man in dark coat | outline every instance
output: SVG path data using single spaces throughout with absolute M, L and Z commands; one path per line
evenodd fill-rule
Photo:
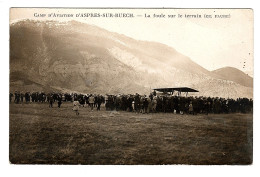
M 21 93 L 17 92 L 15 94 L 15 103 L 18 104 L 19 104 L 20 100 L 20 94 Z
M 100 111 L 101 103 L 102 103 L 102 99 L 100 95 L 99 95 L 96 97 L 97 101 L 96 99 L 97 107 L 97 111 Z
M 10 93 L 9 96 L 9 102 L 11 103 L 13 95 L 13 93 Z
M 60 94 L 57 99 L 58 101 L 58 108 L 60 108 L 62 103 L 62 96 Z
M 135 112 L 139 112 L 140 110 L 140 98 L 139 94 L 136 93 L 135 97 L 134 98 L 134 106 Z
M 22 103 L 23 101 L 24 95 L 22 91 L 20 95 L 21 101 Z
M 25 99 L 26 103 L 30 102 L 30 94 L 31 93 L 27 92 L 25 94 Z
M 148 113 L 148 103 L 149 105 L 147 98 L 144 98 L 143 105 L 144 109 L 144 113 Z
M 53 106 L 54 98 L 53 100 L 53 95 L 49 95 L 49 107 L 52 108 Z

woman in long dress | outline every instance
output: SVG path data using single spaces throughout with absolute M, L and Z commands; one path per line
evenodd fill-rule
M 79 115 L 79 106 L 80 104 L 78 100 L 76 99 L 74 99 L 73 106 L 73 111 L 77 112 L 76 113 L 76 115 Z

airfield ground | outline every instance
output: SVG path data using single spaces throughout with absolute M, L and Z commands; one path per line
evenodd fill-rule
M 19 164 L 251 164 L 253 156 L 253 114 L 247 114 L 191 115 L 177 115 L 170 113 L 142 114 L 138 114 L 127 112 L 104 111 L 104 107 L 99 113 L 95 109 L 92 113 L 89 107 L 85 108 L 80 108 L 80 114 L 78 117 L 72 110 L 72 103 L 63 103 L 60 109 L 55 103 L 54 108 L 49 108 L 47 103 L 42 103 L 18 104 L 10 103 L 9 150 L 10 163 Z

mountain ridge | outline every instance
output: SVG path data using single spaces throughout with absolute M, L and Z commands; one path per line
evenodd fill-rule
M 221 79 L 225 79 L 228 80 L 233 81 L 240 84 L 241 85 L 248 87 L 253 87 L 253 78 L 248 75 L 242 71 L 236 68 L 232 67 L 224 67 L 211 71 L 214 73 L 218 75 Z
M 49 22 L 25 20 L 25 21 L 10 24 L 10 89 L 33 89 L 28 86 L 28 80 L 44 86 L 48 86 L 48 89 L 59 88 L 81 92 L 120 93 L 146 93 L 151 91 L 150 88 L 180 86 L 190 86 L 201 90 L 199 94 L 207 96 L 239 97 L 243 96 L 252 97 L 252 89 L 243 86 L 233 81 L 226 81 L 215 72 L 210 72 L 193 61 L 188 57 L 178 52 L 172 47 L 157 42 L 141 41 L 94 26 L 78 22 L 60 23 L 53 21 L 47 21 Z M 239 88 L 235 94 L 224 93 L 220 92 L 218 88 L 210 88 L 210 92 L 202 88 L 200 83 L 208 84 L 211 80 L 215 83 L 221 82 L 225 88 L 230 87 L 230 83 Z M 19 77 L 15 72 L 20 72 L 23 77 Z

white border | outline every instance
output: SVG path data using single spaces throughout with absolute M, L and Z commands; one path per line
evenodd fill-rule
M 0 135 L 1 139 L 0 162 L 1 172 L 5 176 L 55 176 L 89 176 L 87 175 L 102 176 L 166 176 L 182 175 L 187 176 L 226 176 L 230 175 L 235 176 L 256 176 L 259 165 L 259 125 L 259 112 L 257 109 L 259 94 L 259 88 L 258 79 L 260 71 L 256 68 L 259 67 L 259 53 L 257 49 L 259 45 L 259 6 L 256 1 L 250 0 L 243 0 L 229 1 L 225 0 L 209 1 L 198 0 L 194 1 L 180 0 L 171 1 L 155 0 L 133 0 L 129 1 L 111 0 L 97 0 L 93 1 L 75 0 L 68 1 L 62 0 L 51 1 L 43 0 L 38 1 L 32 0 L 18 0 L 12 1 L 4 0 L 0 0 L 0 16 L 1 22 L 0 43 L 1 55 L 0 53 L 1 69 L 1 106 L 3 113 L 0 119 L 1 131 Z M 174 8 L 254 8 L 254 29 L 255 33 L 254 40 L 254 72 L 254 125 L 254 160 L 253 165 L 245 166 L 194 166 L 178 165 L 156 166 L 72 166 L 62 165 L 58 166 L 54 165 L 11 165 L 8 163 L 9 149 L 9 113 L 8 104 L 9 82 L 9 7 L 134 7 L 159 8 L 163 7 Z

